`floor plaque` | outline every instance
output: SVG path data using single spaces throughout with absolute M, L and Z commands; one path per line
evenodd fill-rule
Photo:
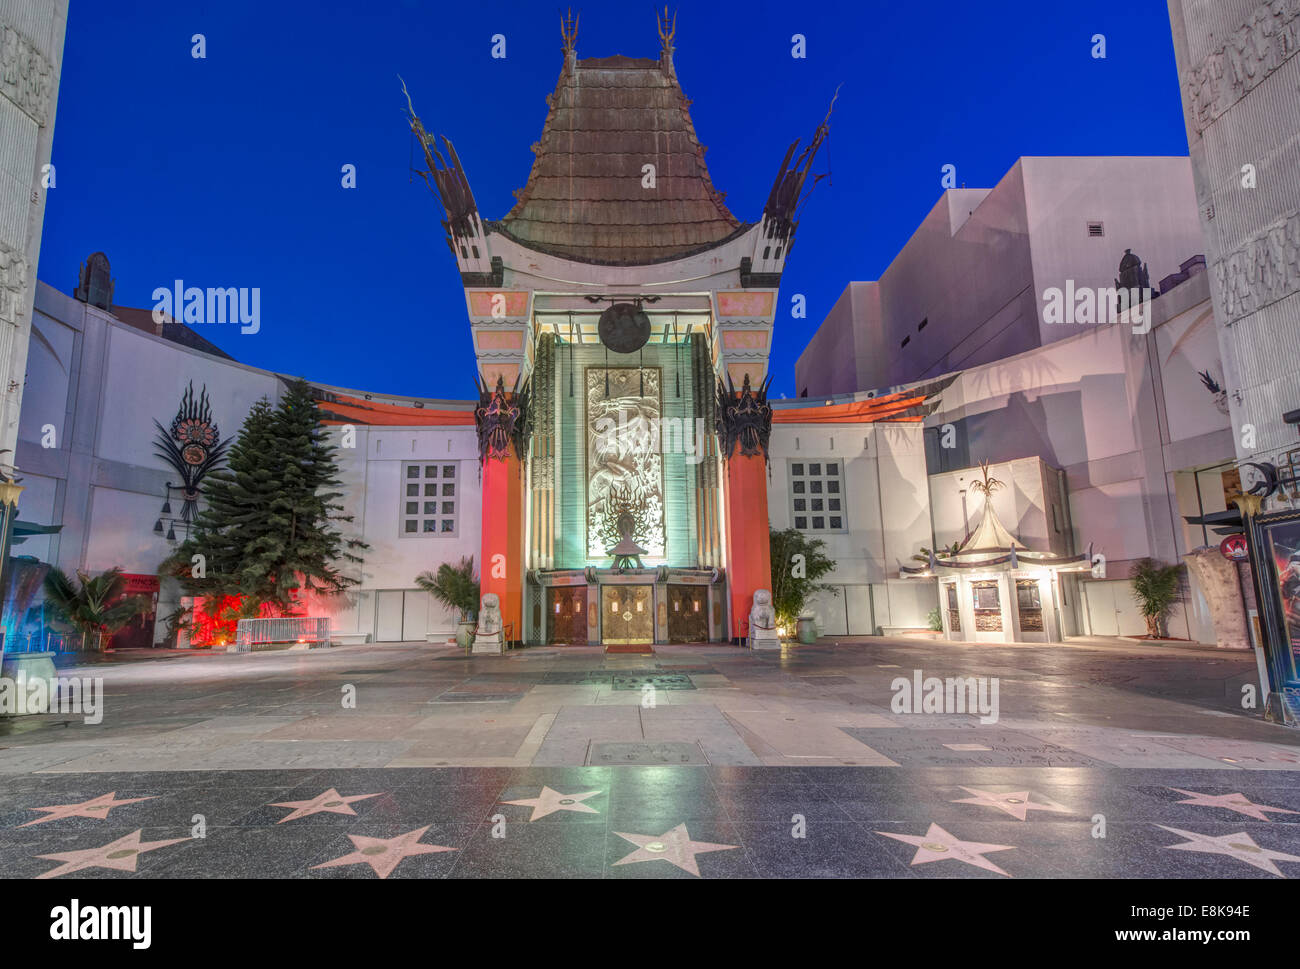
M 612 679 L 612 688 L 616 691 L 640 690 L 649 685 L 658 690 L 694 690 L 695 686 L 688 675 L 679 673 L 659 673 L 649 674 L 615 673 Z
M 588 764 L 594 766 L 645 765 L 708 765 L 709 762 L 698 744 L 685 742 L 660 742 L 656 743 L 642 742 L 600 742 L 589 745 Z

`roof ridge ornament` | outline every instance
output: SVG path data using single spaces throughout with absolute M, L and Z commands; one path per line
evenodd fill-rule
M 807 200 L 818 182 L 830 174 L 829 170 L 814 177 L 811 185 L 804 191 L 812 164 L 821 146 L 829 135 L 829 122 L 841 85 L 836 88 L 825 117 L 815 131 L 809 144 L 791 165 L 791 160 L 801 140 L 797 138 L 789 147 L 778 172 L 764 209 L 764 218 L 767 223 L 766 238 L 778 240 L 788 251 L 797 225 L 797 212 Z
M 576 60 L 576 42 L 580 13 L 575 15 L 570 7 L 566 14 L 561 16 L 561 30 L 563 41 L 563 50 L 567 64 L 572 65 Z
M 441 151 L 437 144 L 438 137 L 427 132 L 414 110 L 411 97 L 403 79 L 398 75 L 407 103 L 408 122 L 411 132 L 420 142 L 427 166 L 426 170 L 412 169 L 413 173 L 421 176 L 432 194 L 442 203 L 446 217 L 442 224 L 454 253 L 453 240 L 473 238 L 482 231 L 476 203 L 460 160 L 451 142 L 445 135 L 440 136 L 443 144 Z
M 667 5 L 665 5 L 662 16 L 656 12 L 656 17 L 658 32 L 661 42 L 660 65 L 668 74 L 675 74 L 675 70 L 672 56 L 675 49 L 673 42 L 675 34 L 677 11 L 673 11 L 670 19 Z

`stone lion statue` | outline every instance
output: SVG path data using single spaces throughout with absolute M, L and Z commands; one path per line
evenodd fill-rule
M 776 628 L 776 617 L 770 590 L 760 589 L 755 591 L 749 617 L 749 644 L 751 648 L 780 648 L 780 641 Z
M 494 593 L 486 593 L 481 598 L 481 604 L 472 652 L 501 652 L 503 647 L 502 636 L 502 619 L 499 596 Z

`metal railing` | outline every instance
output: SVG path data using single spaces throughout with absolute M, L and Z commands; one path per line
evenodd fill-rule
M 235 645 L 236 651 L 249 651 L 260 648 L 285 645 L 330 646 L 330 618 L 289 617 L 285 618 L 263 618 L 239 619 L 237 627 Z

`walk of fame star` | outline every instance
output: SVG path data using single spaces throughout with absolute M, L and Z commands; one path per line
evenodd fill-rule
M 619 837 L 638 846 L 637 850 L 613 864 L 620 865 L 659 860 L 664 860 L 696 876 L 700 876 L 696 854 L 735 849 L 740 846 L 691 841 L 686 825 L 683 823 L 660 835 L 650 835 L 630 834 L 615 832 Z
M 1029 810 L 1043 810 L 1059 813 L 1070 813 L 1070 809 L 1045 797 L 1038 795 L 1041 803 L 1029 801 L 1031 792 L 1027 791 L 1011 793 L 997 793 L 961 786 L 963 790 L 975 796 L 969 798 L 959 799 L 952 803 L 968 803 L 996 808 L 1024 822 Z
M 289 814 L 276 823 L 283 823 L 307 816 L 323 812 L 355 816 L 356 812 L 349 806 L 353 802 L 372 798 L 380 794 L 370 794 L 347 796 L 341 796 L 336 789 L 332 788 L 308 801 L 274 803 L 269 806 L 295 809 Z
M 115 799 L 115 791 L 75 804 L 31 808 L 31 810 L 47 812 L 47 816 L 26 822 L 18 827 L 34 825 L 69 817 L 81 817 L 104 819 L 113 808 L 154 798 L 155 796 L 135 798 Z
M 189 838 L 180 838 L 151 842 L 141 842 L 142 829 L 138 829 L 131 834 L 98 848 L 36 856 L 41 859 L 65 862 L 58 867 L 36 877 L 43 879 L 51 878 L 88 868 L 95 867 L 133 872 L 137 870 L 138 856 L 146 852 L 189 840 Z
M 596 814 L 600 813 L 596 809 L 581 802 L 602 792 L 600 791 L 590 791 L 578 794 L 562 794 L 544 785 L 538 797 L 500 802 L 507 804 L 533 807 L 533 811 L 529 819 L 530 823 L 558 811 L 569 811 Z
M 1273 862 L 1278 861 L 1300 862 L 1300 857 L 1261 847 L 1246 832 L 1216 836 L 1200 834 L 1162 825 L 1155 826 L 1189 839 L 1183 843 L 1165 847 L 1176 850 L 1225 855 L 1281 877 L 1286 877 Z
M 1222 795 L 1212 795 L 1174 788 L 1168 788 L 1179 793 L 1190 795 L 1189 799 L 1176 802 L 1182 804 L 1224 808 L 1263 821 L 1270 821 L 1265 812 L 1300 814 L 1296 811 L 1253 803 L 1241 792 Z
M 932 822 L 924 836 L 916 836 L 877 831 L 877 834 L 916 846 L 918 850 L 911 862 L 912 866 L 932 862 L 947 860 L 956 860 L 1009 877 L 1008 873 L 982 855 L 992 851 L 1013 850 L 1016 846 L 1009 846 L 962 841 Z
M 434 845 L 420 844 L 420 839 L 429 829 L 431 825 L 387 839 L 348 834 L 356 850 L 349 854 L 311 867 L 315 869 L 360 864 L 368 864 L 379 878 L 386 879 L 406 857 L 457 850 L 450 847 Z

